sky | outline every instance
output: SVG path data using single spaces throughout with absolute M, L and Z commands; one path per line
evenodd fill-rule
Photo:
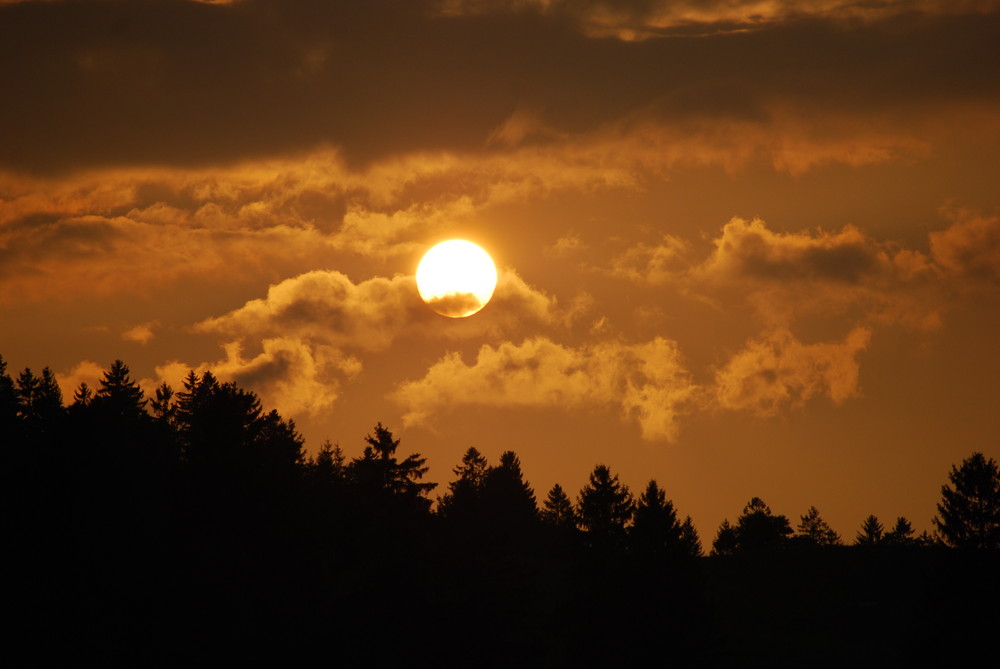
M 733 521 L 753 495 L 796 522 L 813 505 L 850 542 L 868 513 L 889 524 L 901 515 L 928 531 L 950 468 L 975 451 L 1000 459 L 1000 2 L 994 0 L 430 0 L 0 1 L 0 351 L 12 371 L 52 367 L 67 399 L 120 357 L 147 391 L 196 369 L 237 383 L 295 422 L 312 454 L 328 439 L 356 457 L 378 421 L 401 439 L 401 453 L 421 452 L 441 493 L 466 449 L 474 445 L 492 461 L 514 449 L 540 501 L 557 481 L 574 496 L 598 462 L 608 465 L 636 494 L 654 477 L 709 545 L 722 518 Z M 453 238 L 472 240 L 492 254 L 500 274 L 495 296 L 482 311 L 463 320 L 439 316 L 420 300 L 413 277 L 420 258 L 434 243 Z

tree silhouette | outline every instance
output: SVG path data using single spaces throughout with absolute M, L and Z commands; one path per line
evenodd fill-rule
M 544 503 L 540 516 L 543 522 L 552 527 L 564 532 L 575 532 L 577 525 L 577 517 L 571 501 L 561 486 L 557 482 L 550 490 Z
M 937 506 L 940 516 L 932 520 L 942 540 L 947 544 L 954 547 L 984 549 L 1000 549 L 1000 469 L 993 458 L 988 459 L 980 452 L 975 452 L 957 468 L 953 465 L 949 477 L 950 484 L 942 487 L 942 501 Z
M 50 368 L 45 367 L 40 377 L 35 376 L 28 367 L 17 377 L 15 394 L 17 402 L 17 413 L 21 419 L 24 427 L 30 435 L 30 439 L 43 440 L 49 448 L 53 434 L 58 428 L 65 413 L 62 403 L 62 393 Z
M 650 480 L 638 499 L 634 509 L 633 523 L 630 529 L 630 545 L 638 554 L 659 557 L 670 555 L 677 556 L 688 553 L 682 546 L 682 527 L 678 519 L 673 503 L 666 498 L 664 491 L 659 488 L 655 480 Z
M 303 461 L 303 442 L 292 421 L 285 421 L 273 410 L 265 414 L 256 394 L 239 388 L 233 383 L 220 383 L 207 371 L 200 378 L 192 373 L 185 381 L 185 390 L 179 393 L 174 415 L 180 433 L 184 459 L 204 475 L 260 485 L 288 479 Z
M 421 511 L 429 510 L 431 502 L 424 496 L 436 487 L 437 483 L 425 483 L 420 481 L 428 470 L 424 459 L 417 454 L 410 454 L 401 462 L 394 456 L 400 442 L 379 422 L 375 427 L 374 434 L 366 436 L 367 445 L 361 457 L 353 459 L 348 468 L 351 479 L 364 490 L 374 493 L 381 493 L 403 501 Z
M 753 497 L 745 507 L 743 513 L 738 519 L 736 526 L 739 548 L 752 550 L 777 547 L 783 543 L 792 532 L 788 519 L 782 515 L 773 515 L 767 504 L 761 498 Z
M 577 506 L 578 523 L 585 532 L 588 542 L 592 547 L 611 548 L 623 545 L 626 533 L 626 527 L 632 517 L 634 509 L 634 502 L 628 487 L 620 483 L 617 475 L 612 475 L 609 468 L 602 464 L 598 464 L 590 475 L 588 484 L 580 491 Z
M 89 405 L 93 399 L 93 392 L 86 382 L 82 382 L 74 392 L 72 406 L 81 407 L 85 407 Z
M 883 539 L 886 544 L 893 545 L 914 545 L 918 542 L 914 535 L 914 531 L 910 522 L 905 517 L 899 516 L 895 524 L 892 529 L 885 533 Z
M 703 552 L 701 541 L 690 516 L 686 516 L 681 526 L 681 548 L 684 553 L 690 557 L 696 558 L 701 556 Z
M 738 548 L 738 536 L 736 528 L 731 525 L 728 519 L 724 519 L 718 528 L 716 536 L 713 542 L 712 553 L 715 555 L 732 555 Z
M 488 469 L 484 476 L 481 488 L 481 496 L 485 523 L 493 524 L 495 533 L 513 532 L 522 531 L 538 519 L 538 514 L 535 496 L 531 487 L 524 479 L 519 459 L 513 451 L 506 451 L 501 454 L 499 464 Z
M 316 456 L 309 463 L 310 467 L 324 480 L 342 480 L 345 476 L 345 457 L 342 450 L 339 445 L 334 445 L 328 440 L 322 444 L 320 449 Z
M 14 381 L 7 372 L 7 363 L 0 354 L 0 427 L 5 428 L 16 420 L 18 413 L 18 396 Z
M 438 500 L 438 513 L 443 517 L 453 522 L 462 523 L 471 522 L 480 512 L 481 489 L 487 474 L 489 467 L 487 459 L 474 447 L 469 447 L 463 457 L 460 465 L 452 470 L 457 478 L 449 484 L 449 491 Z
M 863 545 L 868 546 L 877 545 L 883 542 L 884 538 L 884 528 L 875 515 L 869 515 L 863 522 L 861 527 L 855 538 L 855 545 Z
M 810 544 L 824 546 L 837 545 L 841 543 L 840 536 L 821 518 L 818 509 L 812 505 L 801 518 L 800 522 L 796 530 L 796 540 Z
M 115 360 L 109 370 L 105 372 L 93 400 L 93 404 L 103 411 L 127 420 L 136 420 L 149 416 L 145 412 L 146 401 L 143 392 L 136 382 L 131 379 L 128 367 L 120 360 Z
M 30 368 L 25 368 L 17 377 L 17 386 L 18 412 L 21 418 L 29 421 L 36 419 L 36 404 L 38 400 L 40 391 L 40 380 L 31 372 Z
M 150 403 L 150 409 L 153 417 L 162 422 L 171 422 L 177 410 L 176 404 L 174 400 L 174 391 L 165 381 L 155 390 L 155 396 Z

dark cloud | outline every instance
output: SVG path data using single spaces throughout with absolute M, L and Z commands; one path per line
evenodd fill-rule
M 821 115 L 873 110 L 910 115 L 929 105 L 996 100 L 997 69 L 982 66 L 1000 60 L 997 15 L 888 15 L 876 21 L 851 24 L 819 18 L 773 23 L 753 32 L 631 42 L 588 37 L 564 11 L 442 15 L 439 3 L 382 1 L 360 3 L 311 0 L 249 0 L 225 5 L 153 0 L 146 2 L 17 3 L 0 6 L 0 80 L 7 102 L 0 110 L 6 140 L 0 146 L 0 163 L 18 169 L 55 170 L 98 164 L 210 164 L 330 145 L 342 148 L 348 160 L 366 162 L 389 154 L 419 150 L 481 150 L 516 110 L 536 110 L 540 121 L 531 132 L 516 128 L 518 141 L 548 142 L 626 119 L 767 118 L 777 104 L 802 105 Z
M 477 295 L 470 293 L 453 293 L 441 297 L 432 299 L 427 301 L 428 306 L 438 313 L 452 318 L 467 316 L 474 313 L 483 307 L 483 303 Z
M 980 215 L 972 212 L 960 212 L 955 221 L 949 228 L 931 233 L 931 249 L 934 260 L 950 274 L 961 280 L 965 280 L 975 284 L 1000 285 L 1000 217 Z

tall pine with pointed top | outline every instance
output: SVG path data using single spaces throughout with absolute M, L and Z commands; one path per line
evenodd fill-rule
M 550 490 L 543 505 L 540 515 L 543 522 L 549 526 L 565 532 L 575 532 L 577 524 L 577 517 L 572 502 L 560 484 L 556 483 Z
M 939 536 L 947 544 L 954 547 L 994 550 L 1000 548 L 1000 468 L 994 458 L 987 458 L 980 452 L 975 452 L 958 467 L 952 466 L 952 470 L 948 477 L 950 482 L 942 487 L 942 502 L 937 506 L 939 514 L 933 521 Z
M 632 526 L 630 530 L 630 546 L 637 554 L 652 557 L 661 557 L 669 555 L 679 555 L 683 553 L 681 548 L 682 528 L 672 501 L 667 499 L 664 491 L 660 489 L 655 480 L 650 480 L 645 489 L 640 495 L 636 504 Z
M 868 546 L 880 545 L 884 539 L 884 528 L 876 516 L 872 514 L 863 521 L 862 525 L 855 538 L 855 545 Z
M 591 547 L 605 549 L 616 548 L 624 545 L 628 526 L 634 511 L 634 500 L 627 486 L 620 482 L 617 475 L 613 475 L 606 465 L 598 464 L 590 475 L 588 482 L 580 492 L 577 505 L 577 514 L 580 527 L 584 530 L 587 541 Z
M 353 459 L 348 468 L 351 480 L 359 487 L 363 494 L 376 498 L 388 498 L 395 499 L 421 512 L 429 511 L 431 501 L 425 497 L 437 484 L 420 481 L 428 470 L 426 459 L 417 454 L 410 454 L 403 461 L 398 461 L 395 454 L 400 442 L 380 422 L 375 426 L 374 433 L 366 437 L 367 444 L 361 457 Z
M 438 500 L 438 514 L 449 521 L 461 525 L 465 525 L 475 521 L 480 512 L 481 500 L 481 490 L 489 467 L 487 459 L 474 447 L 469 447 L 465 453 L 459 466 L 453 469 L 456 479 L 449 484 L 449 491 Z

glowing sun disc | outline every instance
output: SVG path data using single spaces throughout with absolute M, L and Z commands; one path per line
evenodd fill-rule
M 481 310 L 491 299 L 497 283 L 497 271 L 492 259 L 482 248 L 471 242 L 463 240 L 449 240 L 438 244 L 429 250 L 420 261 L 416 273 L 416 281 L 420 297 L 436 312 L 447 317 L 458 318 L 470 316 Z

